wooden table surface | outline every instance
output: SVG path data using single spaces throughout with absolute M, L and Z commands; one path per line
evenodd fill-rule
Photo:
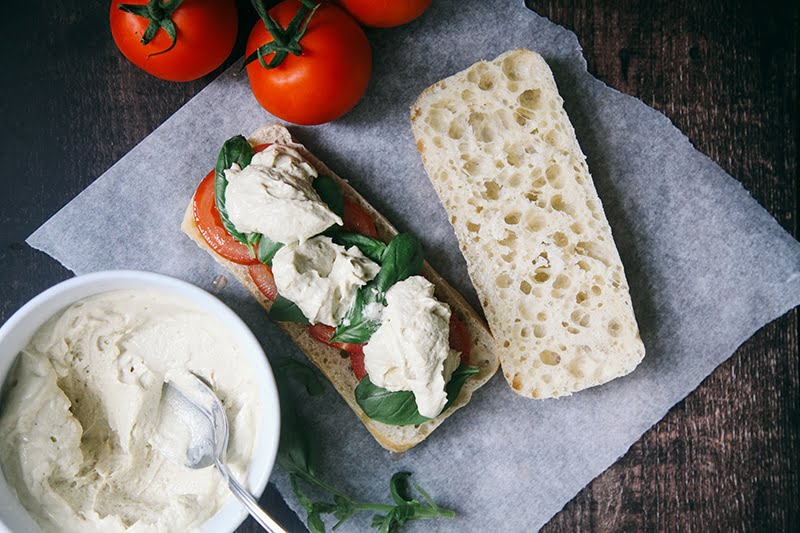
M 733 175 L 792 234 L 797 236 L 798 186 L 796 162 L 798 10 L 796 3 L 766 0 L 742 2 L 708 1 L 528 1 L 529 6 L 577 34 L 592 73 L 615 88 L 635 96 L 667 115 L 695 145 Z M 219 74 L 184 84 L 165 83 L 140 72 L 117 53 L 107 26 L 109 1 L 64 0 L 57 2 L 22 2 L 3 8 L 0 101 L 2 190 L 0 205 L 0 323 L 38 292 L 72 275 L 52 259 L 23 243 L 28 235 Z M 545 527 L 545 531 L 740 530 L 780 531 L 798 528 L 800 433 L 797 309 L 764 327 L 629 450 L 616 464 L 586 487 Z M 291 530 L 301 527 L 271 488 L 262 499 Z M 239 1 L 242 11 L 239 42 L 230 62 L 242 53 L 244 39 L 256 16 L 247 2 Z M 257 526 L 249 520 L 242 529 L 255 532 Z

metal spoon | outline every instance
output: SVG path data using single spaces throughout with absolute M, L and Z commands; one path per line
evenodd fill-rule
M 223 407 L 218 397 L 202 379 L 192 373 L 188 373 L 181 381 L 181 389 L 171 382 L 165 382 L 162 388 L 159 425 L 164 424 L 169 431 L 160 431 L 154 442 L 159 452 L 173 462 L 195 469 L 200 469 L 215 465 L 231 491 L 258 523 L 269 533 L 286 533 L 286 531 L 261 508 L 253 497 L 234 477 L 222 460 L 226 450 L 229 438 L 228 421 Z M 183 429 L 182 442 L 178 445 L 168 445 L 168 441 L 178 442 L 169 434 L 179 434 L 180 425 Z M 185 451 L 182 457 L 177 457 L 178 450 Z

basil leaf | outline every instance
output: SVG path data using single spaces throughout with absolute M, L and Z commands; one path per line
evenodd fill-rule
M 355 395 L 357 403 L 371 419 L 387 424 L 401 426 L 422 424 L 430 419 L 419 414 L 414 395 L 411 391 L 400 391 L 392 392 L 375 385 L 370 381 L 369 376 L 365 376 L 359 383 L 355 391 Z M 462 363 L 454 372 L 445 388 L 448 399 L 442 411 L 446 411 L 458 397 L 465 382 L 473 375 L 479 373 L 479 369 Z
M 268 266 L 272 266 L 272 260 L 279 249 L 283 247 L 284 244 L 273 241 L 266 236 L 262 235 L 258 244 L 257 255 L 260 262 Z
M 308 320 L 297 305 L 279 294 L 273 303 L 269 313 L 270 318 L 277 321 L 288 322 L 293 322 L 303 324 L 309 324 Z
M 337 327 L 330 341 L 335 342 L 366 343 L 379 326 L 377 321 L 367 319 L 364 315 L 364 311 L 367 306 L 376 302 L 383 303 L 386 291 L 394 284 L 420 272 L 423 260 L 422 247 L 415 237 L 409 234 L 397 234 L 382 253 L 382 261 L 381 268 L 376 278 L 367 284 L 359 288 L 353 303 L 342 321 Z
M 330 176 L 320 175 L 313 181 L 312 185 L 320 197 L 336 215 L 343 218 L 344 208 L 344 202 L 342 193 L 339 187 L 334 180 Z
M 253 252 L 257 237 L 250 237 L 257 234 L 246 234 L 238 231 L 230 220 L 226 209 L 225 194 L 228 183 L 224 173 L 235 163 L 244 168 L 249 164 L 254 154 L 254 150 L 243 136 L 237 135 L 227 140 L 220 151 L 215 165 L 215 194 L 216 206 L 225 230 L 237 240 L 247 246 Z
M 332 241 L 347 248 L 355 246 L 368 258 L 377 263 L 381 264 L 383 260 L 383 255 L 388 247 L 380 240 L 357 233 L 336 231 L 331 234 Z
M 288 357 L 282 357 L 275 365 L 276 373 L 280 372 L 281 376 L 291 379 L 303 385 L 309 395 L 314 396 L 321 395 L 324 391 L 324 387 L 311 367 Z
M 395 236 L 389 244 L 383 255 L 381 269 L 374 281 L 378 292 L 377 299 L 382 302 L 386 292 L 392 285 L 409 277 L 418 274 L 421 269 L 424 258 L 421 245 L 415 237 L 409 234 L 402 233 Z

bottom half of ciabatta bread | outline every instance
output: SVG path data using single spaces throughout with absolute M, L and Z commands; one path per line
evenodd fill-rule
M 434 284 L 436 297 L 449 305 L 452 311 L 464 324 L 469 333 L 471 348 L 469 364 L 480 369 L 479 373 L 470 378 L 464 385 L 457 400 L 444 412 L 437 417 L 420 425 L 400 426 L 387 425 L 370 419 L 357 404 L 354 393 L 358 382 L 351 368 L 349 359 L 339 350 L 317 341 L 309 334 L 306 326 L 294 323 L 278 323 L 282 329 L 328 379 L 374 437 L 385 449 L 395 452 L 405 451 L 421 442 L 451 414 L 468 403 L 473 393 L 488 381 L 496 371 L 499 365 L 493 340 L 486 325 L 459 293 L 455 290 L 425 262 L 422 275 Z M 398 231 L 342 179 L 337 176 L 302 146 L 293 142 L 287 129 L 279 125 L 270 125 L 257 130 L 248 139 L 253 146 L 269 143 L 279 143 L 289 145 L 301 152 L 317 169 L 319 173 L 333 177 L 341 188 L 345 196 L 355 201 L 372 217 L 380 238 L 387 243 Z M 261 292 L 250 277 L 248 267 L 225 259 L 210 248 L 198 230 L 193 210 L 193 201 L 189 202 L 181 228 L 198 246 L 209 253 L 240 282 L 244 285 L 257 301 L 268 311 L 272 304 Z

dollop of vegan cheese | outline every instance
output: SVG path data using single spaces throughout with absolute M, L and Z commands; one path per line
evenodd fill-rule
M 191 371 L 207 379 L 224 402 L 231 429 L 226 461 L 238 479 L 243 479 L 254 449 L 258 429 L 259 393 L 251 372 L 235 340 L 217 319 L 175 297 L 146 290 L 123 290 L 96 295 L 76 303 L 41 327 L 21 354 L 9 381 L 0 416 L 0 459 L 4 475 L 26 509 L 45 531 L 100 531 L 104 532 L 187 531 L 195 529 L 217 512 L 230 496 L 219 473 L 213 468 L 194 470 L 166 460 L 153 442 L 157 432 L 162 387 L 167 375 Z
M 381 325 L 364 347 L 365 366 L 371 382 L 390 391 L 413 391 L 420 415 L 430 418 L 439 415 L 447 401 L 445 385 L 459 364 L 459 353 L 449 347 L 449 323 L 451 312 L 448 306 L 434 298 L 434 285 L 421 276 L 413 276 L 392 286 L 386 293 L 387 305 L 383 312 Z
M 238 231 L 246 233 L 261 233 L 276 242 L 287 244 L 304 241 L 335 224 L 342 225 L 342 219 L 323 202 L 311 184 L 318 174 L 313 166 L 294 149 L 280 145 L 272 145 L 254 155 L 249 165 L 242 170 L 237 164 L 224 172 L 228 183 L 225 193 L 225 204 L 229 218 Z
M 272 267 L 278 293 L 295 303 L 312 324 L 320 323 L 335 327 L 344 316 L 352 303 L 358 288 L 374 278 L 380 269 L 379 265 L 364 256 L 362 252 L 354 246 L 348 249 L 333 242 L 331 238 L 323 236 L 316 236 L 301 244 L 295 243 L 283 247 L 274 255 Z

